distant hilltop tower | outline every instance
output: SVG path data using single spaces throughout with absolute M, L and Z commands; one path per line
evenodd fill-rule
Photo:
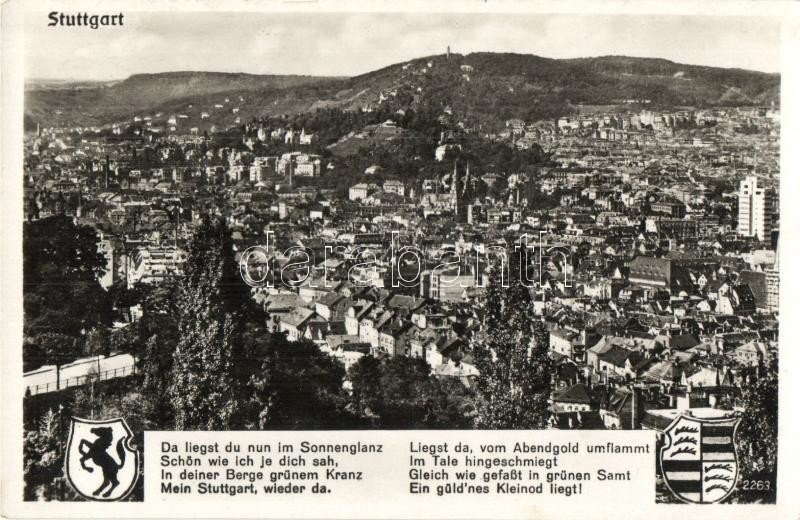
M 448 62 L 450 59 L 450 46 L 448 44 L 447 48 L 447 52 L 446 55 Z

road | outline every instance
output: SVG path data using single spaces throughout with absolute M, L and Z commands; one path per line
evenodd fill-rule
M 32 395 L 49 392 L 82 384 L 86 381 L 86 376 L 93 372 L 99 375 L 101 380 L 105 380 L 129 376 L 134 373 L 135 358 L 129 354 L 118 354 L 110 356 L 96 356 L 79 359 L 71 363 L 62 366 L 60 372 L 60 383 L 57 388 L 57 373 L 55 365 L 47 365 L 24 374 L 24 385 L 30 389 Z

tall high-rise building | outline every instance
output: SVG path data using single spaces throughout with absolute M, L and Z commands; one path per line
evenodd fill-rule
M 777 203 L 774 191 L 754 176 L 749 176 L 740 182 L 738 197 L 738 233 L 743 236 L 756 237 L 761 241 L 769 240 L 773 229 Z

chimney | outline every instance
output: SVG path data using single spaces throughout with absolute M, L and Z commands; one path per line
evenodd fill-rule
M 109 155 L 106 155 L 106 162 L 104 170 L 104 185 L 105 189 L 108 189 L 109 185 L 109 178 L 110 162 Z
M 631 386 L 631 394 L 632 392 L 631 401 L 632 410 L 631 423 L 631 429 L 637 429 L 637 412 L 639 396 L 637 395 L 637 391 L 635 387 Z

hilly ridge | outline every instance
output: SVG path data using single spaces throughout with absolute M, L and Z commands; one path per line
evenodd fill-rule
M 26 118 L 44 125 L 99 125 L 155 111 L 188 111 L 211 106 L 222 97 L 234 97 L 241 120 L 263 115 L 299 113 L 327 107 L 351 110 L 373 105 L 390 95 L 398 108 L 413 107 L 423 104 L 448 107 L 455 117 L 483 124 L 493 124 L 514 117 L 530 120 L 571 113 L 576 104 L 617 104 L 627 100 L 647 100 L 650 106 L 705 106 L 765 104 L 779 100 L 780 75 L 759 72 L 681 64 L 662 59 L 609 56 L 560 60 L 531 55 L 507 53 L 472 53 L 423 57 L 347 78 L 239 74 L 235 73 L 181 72 L 136 75 L 110 86 L 87 88 L 30 89 L 26 93 Z M 219 115 L 218 124 L 230 124 L 233 120 L 229 112 Z
M 64 115 L 56 120 L 79 125 L 102 124 L 131 116 L 140 112 L 152 110 L 160 105 L 178 100 L 189 100 L 217 94 L 287 89 L 328 79 L 314 76 L 271 75 L 259 75 L 236 73 L 182 71 L 156 74 L 137 74 L 119 82 L 94 88 L 85 87 L 69 89 L 62 85 L 58 88 L 39 88 L 26 90 L 26 114 L 33 120 L 46 124 L 46 120 L 54 115 Z

